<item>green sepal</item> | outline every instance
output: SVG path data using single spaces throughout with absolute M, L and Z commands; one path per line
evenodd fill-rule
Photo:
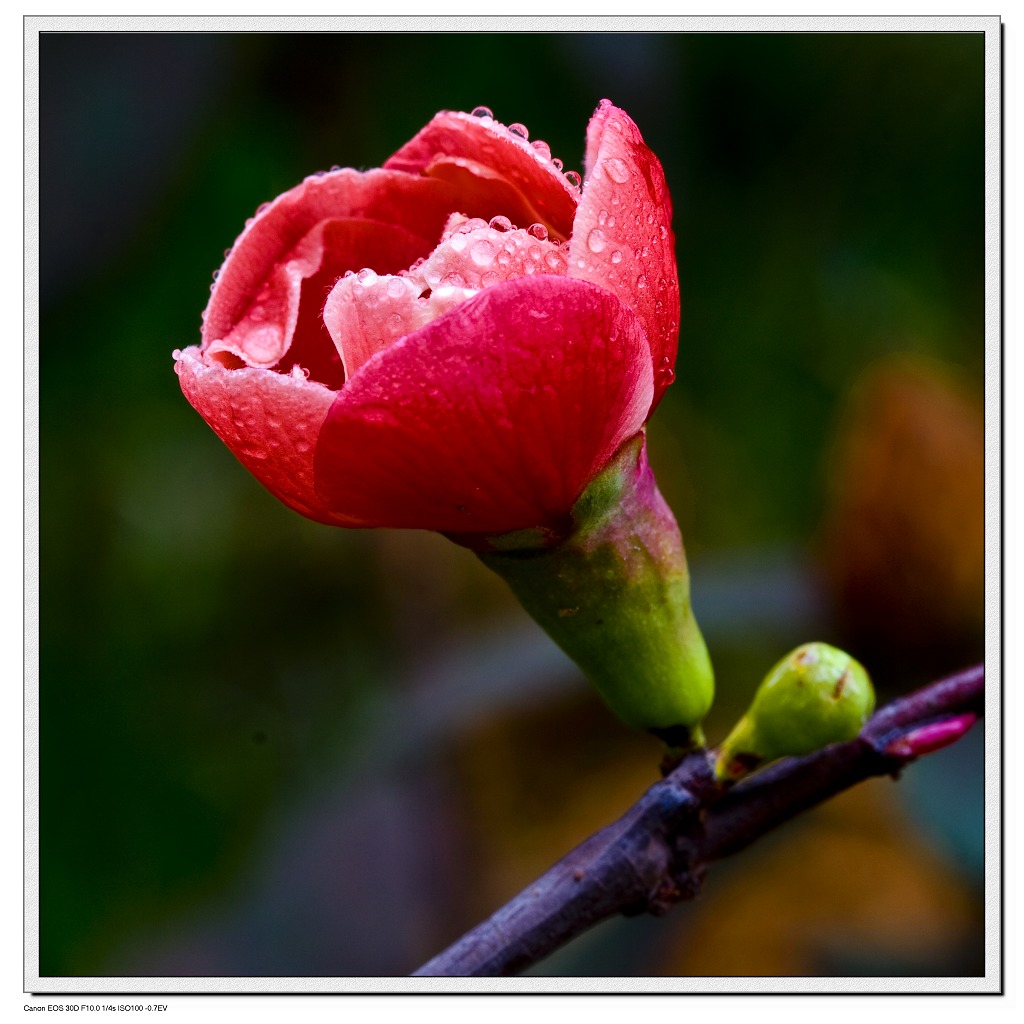
M 817 641 L 798 647 L 775 665 L 760 684 L 750 707 L 722 744 L 716 758 L 716 774 L 721 779 L 735 781 L 763 763 L 783 757 L 809 754 L 830 744 L 855 738 L 874 709 L 875 697 L 871 680 L 862 665 L 845 652 Z
M 610 707 L 627 724 L 656 732 L 677 747 L 703 743 L 699 726 L 712 703 L 714 688 L 710 658 L 690 606 L 689 576 L 680 531 L 657 487 L 646 457 L 645 436 L 641 434 L 624 444 L 572 507 L 572 525 L 567 538 L 552 547 L 538 548 L 530 532 L 490 539 L 491 551 L 477 552 L 486 565 L 503 577 L 534 619 L 582 669 Z

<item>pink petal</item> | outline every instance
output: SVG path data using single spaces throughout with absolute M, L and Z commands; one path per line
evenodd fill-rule
M 671 204 L 662 168 L 628 115 L 604 99 L 588 126 L 585 166 L 589 169 L 571 237 L 568 275 L 606 287 L 636 312 L 648 335 L 655 368 L 656 403 L 673 378 L 678 342 L 680 306 L 674 235 L 671 229 Z
M 309 178 L 267 205 L 251 220 L 226 259 L 204 315 L 203 336 L 205 349 L 229 336 L 233 328 L 247 316 L 266 285 L 265 299 L 272 302 L 271 323 L 280 328 L 294 327 L 290 320 L 296 288 L 319 267 L 324 245 L 313 229 L 327 221 L 362 220 L 391 225 L 393 229 L 376 247 L 389 266 L 409 266 L 407 255 L 411 248 L 418 256 L 426 256 L 435 246 L 455 201 L 451 187 L 440 181 L 380 170 L 361 173 L 347 169 Z M 281 344 L 268 336 L 267 351 Z M 341 269 L 359 269 L 367 264 L 357 259 L 357 265 Z
M 296 364 L 307 370 L 311 378 L 336 390 L 345 379 L 341 360 L 323 321 L 322 313 L 326 299 L 338 278 L 354 267 L 373 267 L 382 273 L 394 273 L 407 267 L 422 256 L 422 240 L 397 226 L 368 220 L 333 220 L 313 230 L 321 234 L 322 250 L 318 269 L 302 282 L 297 320 L 288 350 L 278 362 L 277 369 L 286 373 Z
M 330 293 L 323 311 L 323 322 L 343 363 L 346 375 L 350 377 L 373 355 L 452 309 L 474 293 L 465 289 L 449 287 L 435 289 L 427 296 L 421 296 L 425 286 L 408 276 L 380 276 L 365 270 L 357 274 L 350 274 L 340 279 Z
M 481 221 L 470 221 L 445 236 L 441 243 L 424 263 L 410 275 L 422 281 L 425 287 L 451 286 L 478 289 L 498 284 L 511 279 L 540 273 L 564 275 L 567 267 L 566 251 L 552 242 L 540 239 L 526 230 L 499 230 L 487 226 Z
M 176 354 L 175 368 L 185 396 L 246 468 L 274 495 L 304 516 L 332 525 L 352 525 L 347 517 L 333 513 L 318 498 L 314 489 L 313 459 L 317 438 L 336 394 L 320 384 L 307 381 L 301 373 L 285 375 L 268 370 L 252 368 L 228 369 L 216 363 L 207 363 L 196 346 Z
M 454 310 L 375 355 L 349 381 L 333 403 L 319 438 L 314 464 L 317 492 L 325 508 L 369 526 L 410 527 L 457 533 L 496 533 L 528 527 L 562 525 L 574 501 L 623 441 L 642 429 L 654 393 L 650 357 L 644 333 L 635 316 L 610 293 L 586 283 L 544 275 L 515 280 L 483 291 Z
M 419 133 L 384 164 L 385 168 L 430 176 L 452 182 L 463 196 L 472 195 L 477 205 L 473 210 L 465 203 L 457 207 L 461 212 L 486 217 L 502 214 L 508 217 L 519 227 L 526 228 L 535 221 L 542 223 L 555 235 L 568 238 L 579 196 L 542 150 L 525 141 L 491 118 L 447 111 L 438 114 Z M 482 200 L 490 198 L 492 207 L 488 213 Z

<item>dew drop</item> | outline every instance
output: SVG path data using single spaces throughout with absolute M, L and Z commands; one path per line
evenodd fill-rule
M 471 116 L 479 118 L 489 118 L 493 119 L 493 113 L 491 109 L 485 106 L 477 106 L 471 111 Z
M 448 242 L 452 252 L 459 253 L 463 251 L 468 243 L 468 239 L 466 234 L 460 232 L 453 235 Z
M 644 275 L 640 275 L 636 280 L 636 287 L 641 290 L 647 288 L 647 280 Z
M 590 232 L 587 238 L 587 244 L 590 251 L 596 254 L 602 252 L 607 246 L 607 239 L 603 231 L 599 228 L 593 228 Z
M 452 272 L 444 276 L 441 281 L 442 286 L 457 288 L 464 288 L 466 283 L 463 275 L 457 272 Z
M 508 126 L 508 132 L 513 135 L 525 140 L 529 139 L 529 133 L 527 128 L 524 124 L 516 122 Z
M 610 259 L 613 264 L 619 264 L 622 259 L 622 252 L 619 250 L 614 250 L 611 254 Z
M 501 281 L 501 277 L 497 272 L 492 270 L 482 274 L 481 279 L 481 283 L 483 287 L 488 287 L 498 283 Z
M 564 176 L 566 180 L 572 187 L 577 188 L 581 187 L 582 179 L 579 173 L 575 171 L 567 171 Z
M 649 212 L 647 216 L 647 222 L 649 225 L 653 225 L 655 221 L 655 217 L 653 212 Z
M 600 210 L 598 217 L 598 223 L 603 226 L 607 223 L 608 215 L 606 210 Z
M 668 228 L 664 225 L 659 225 L 659 231 L 661 239 L 663 240 L 667 239 L 668 235 Z
M 399 299 L 406 293 L 407 287 L 402 278 L 393 276 L 388 278 L 386 293 L 389 298 L 395 299 Z
M 493 230 L 504 232 L 513 230 L 513 224 L 507 217 L 499 215 L 491 219 L 488 226 Z
M 561 171 L 564 165 L 562 160 L 558 158 L 552 158 L 551 161 L 556 170 Z
M 472 246 L 470 250 L 470 256 L 474 264 L 481 267 L 489 266 L 494 262 L 495 254 L 494 246 L 487 239 L 478 239 Z
M 538 223 L 533 223 L 527 230 L 530 235 L 541 241 L 547 240 L 548 236 L 548 231 L 545 225 Z
M 531 143 L 532 148 L 536 151 L 539 156 L 546 160 L 551 160 L 551 153 L 549 145 L 544 140 L 536 140 Z
M 403 330 L 403 321 L 401 315 L 397 313 L 391 313 L 387 319 L 387 325 L 390 332 L 397 334 Z
M 621 159 L 615 158 L 610 158 L 601 165 L 608 177 L 616 183 L 623 184 L 629 180 L 629 171 L 626 165 Z
M 356 275 L 357 281 L 364 286 L 372 286 L 377 282 L 378 276 L 375 271 L 369 268 L 362 268 Z
M 550 270 L 557 272 L 561 272 L 565 267 L 564 259 L 558 254 L 554 252 L 549 252 L 545 258 L 545 263 Z
M 538 263 L 541 259 L 542 253 L 540 247 L 537 245 L 533 245 L 529 247 L 528 254 L 531 260 Z

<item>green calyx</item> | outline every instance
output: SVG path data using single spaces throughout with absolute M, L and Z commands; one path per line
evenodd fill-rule
M 735 781 L 763 763 L 785 756 L 804 756 L 829 744 L 854 739 L 874 709 L 875 697 L 871 681 L 863 666 L 845 652 L 824 643 L 809 643 L 797 648 L 775 665 L 761 683 L 750 707 L 720 747 L 716 760 L 716 774 L 720 779 Z
M 572 528 L 567 538 L 551 548 L 538 547 L 531 531 L 489 539 L 493 550 L 479 554 L 484 563 L 506 580 L 527 611 L 581 668 L 613 711 L 627 724 L 657 733 L 673 746 L 686 747 L 704 743 L 700 725 L 712 702 L 714 687 L 710 659 L 690 606 L 689 576 L 680 532 L 671 511 L 658 491 L 647 458 L 643 433 L 625 444 L 583 493 L 572 509 Z

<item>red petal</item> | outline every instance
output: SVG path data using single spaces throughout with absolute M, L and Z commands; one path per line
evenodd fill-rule
M 305 379 L 302 374 L 283 375 L 270 370 L 252 368 L 228 369 L 216 363 L 207 364 L 196 346 L 176 354 L 175 368 L 185 396 L 246 468 L 280 500 L 307 517 L 331 525 L 353 525 L 347 517 L 331 513 L 315 494 L 313 467 L 314 451 L 320 428 L 335 398 L 335 392 Z
M 385 168 L 442 178 L 458 186 L 460 196 L 472 197 L 472 201 L 459 207 L 460 212 L 486 217 L 503 214 L 524 230 L 534 221 L 543 223 L 555 234 L 566 239 L 571 231 L 578 195 L 543 152 L 489 117 L 482 118 L 459 112 L 446 111 L 438 114 L 419 133 L 384 164 Z M 487 212 L 485 200 L 490 198 L 492 208 Z
M 296 364 L 308 371 L 311 378 L 335 389 L 340 388 L 345 378 L 340 357 L 323 322 L 322 314 L 327 297 L 338 278 L 355 267 L 371 267 L 383 274 L 391 274 L 404 269 L 423 256 L 423 240 L 395 225 L 365 220 L 337 220 L 324 223 L 322 231 L 313 229 L 323 237 L 318 269 L 302 282 L 298 317 L 288 350 L 275 368 L 286 373 Z
M 318 241 L 314 238 L 307 247 L 299 246 L 319 223 L 341 219 L 368 220 L 392 225 L 397 229 L 378 245 L 389 265 L 408 266 L 407 255 L 411 247 L 418 258 L 432 251 L 454 206 L 453 188 L 438 180 L 380 170 L 361 173 L 346 169 L 310 178 L 273 201 L 251 220 L 226 259 L 203 318 L 204 347 L 225 337 L 245 317 L 264 284 L 274 278 L 270 294 L 274 296 L 278 324 L 282 308 L 287 309 L 289 292 L 319 266 Z M 284 264 L 293 253 L 314 265 L 312 271 L 298 266 L 296 281 L 277 281 Z M 361 259 L 342 269 L 360 269 L 367 264 Z
M 643 140 L 635 123 L 622 111 L 604 99 L 588 126 L 586 165 L 588 172 L 570 243 L 569 276 L 594 282 L 614 292 L 636 313 L 647 332 L 655 367 L 656 402 L 671 382 L 678 344 L 680 307 L 674 236 L 671 227 L 671 204 L 662 167 Z
M 576 498 L 624 440 L 638 433 L 647 416 L 653 391 L 649 349 L 637 318 L 609 292 L 582 282 L 544 275 L 520 279 L 490 288 L 371 358 L 340 392 L 321 431 L 315 457 L 316 490 L 325 507 L 369 526 L 422 528 L 455 533 L 498 533 L 523 528 L 561 525 Z

